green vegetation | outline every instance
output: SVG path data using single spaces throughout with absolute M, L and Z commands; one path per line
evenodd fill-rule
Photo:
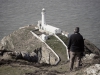
M 60 34 L 56 35 L 67 45 L 68 41 L 68 38 L 65 36 Z
M 61 62 L 65 62 L 67 60 L 66 49 L 64 45 L 54 36 L 50 36 L 48 40 L 45 42 L 58 54 L 61 59 Z

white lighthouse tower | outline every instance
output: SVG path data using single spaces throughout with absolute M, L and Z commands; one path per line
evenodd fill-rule
M 38 25 L 39 31 L 44 32 L 51 34 L 57 34 L 62 32 L 60 28 L 55 27 L 51 25 L 46 24 L 46 21 L 45 16 L 46 12 L 44 8 L 43 7 L 41 14 L 42 18 L 41 16 L 41 21 L 38 21 Z
M 45 9 L 43 8 L 41 13 L 42 17 L 42 26 L 44 27 L 46 25 L 45 16 Z

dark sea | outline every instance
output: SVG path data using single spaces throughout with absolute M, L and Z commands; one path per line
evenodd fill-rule
M 85 38 L 89 40 L 93 43 L 99 48 L 100 48 L 100 0 L 0 0 L 0 40 L 5 36 L 9 35 L 11 33 L 16 30 L 20 27 L 32 24 L 37 25 L 37 21 L 40 20 L 41 20 L 41 14 L 42 8 L 45 8 L 46 10 L 46 22 L 47 24 L 55 26 L 61 28 L 61 29 L 70 33 L 73 33 L 73 29 L 77 26 L 80 27 L 80 32 L 83 36 Z

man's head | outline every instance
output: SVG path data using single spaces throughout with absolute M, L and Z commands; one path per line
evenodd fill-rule
M 77 27 L 74 29 L 74 33 L 79 33 L 79 27 Z

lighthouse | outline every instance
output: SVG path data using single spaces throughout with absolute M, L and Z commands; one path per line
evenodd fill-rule
M 38 21 L 38 25 L 37 25 L 39 29 L 39 31 L 44 32 L 45 32 L 51 35 L 52 34 L 57 34 L 62 32 L 60 28 L 55 27 L 51 25 L 46 24 L 46 21 L 45 16 L 46 12 L 44 8 L 43 7 L 41 14 L 41 21 Z
M 43 8 L 41 13 L 42 17 L 42 26 L 44 27 L 46 25 L 45 16 L 45 9 Z

